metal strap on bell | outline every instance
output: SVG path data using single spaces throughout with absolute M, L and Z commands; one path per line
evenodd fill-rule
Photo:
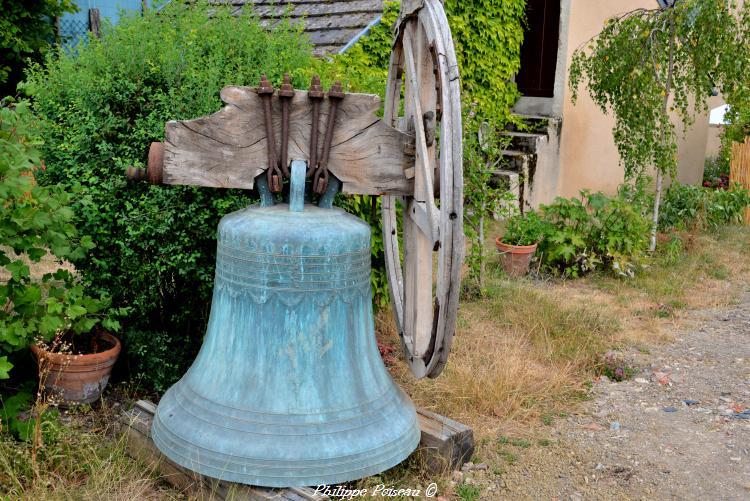
M 168 458 L 187 468 L 212 477 L 259 486 L 284 487 L 339 483 L 377 474 L 403 461 L 417 447 L 420 436 L 414 405 L 394 383 L 383 364 L 375 341 L 370 286 L 370 226 L 340 209 L 304 204 L 305 162 L 292 161 L 290 203 L 250 207 L 225 216 L 219 224 L 215 283 L 209 324 L 202 348 L 191 368 L 160 400 L 151 432 L 155 444 Z

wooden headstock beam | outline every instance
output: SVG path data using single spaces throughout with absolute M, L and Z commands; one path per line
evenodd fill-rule
M 255 178 L 267 169 L 266 137 L 261 101 L 254 88 L 230 86 L 221 90 L 221 98 L 227 105 L 216 113 L 195 120 L 171 121 L 166 124 L 163 163 L 163 183 L 168 184 L 251 189 Z M 330 172 L 341 180 L 344 193 L 378 195 L 413 195 L 413 179 L 408 178 L 404 171 L 414 166 L 414 137 L 387 125 L 375 115 L 381 104 L 378 96 L 366 94 L 348 94 L 339 106 L 328 166 Z M 311 129 L 311 108 L 306 91 L 297 91 L 292 102 L 289 138 L 289 159 L 308 160 Z M 319 145 L 323 142 L 330 103 L 326 99 L 321 108 Z M 280 103 L 275 95 L 273 99 L 275 137 L 280 137 L 281 123 Z

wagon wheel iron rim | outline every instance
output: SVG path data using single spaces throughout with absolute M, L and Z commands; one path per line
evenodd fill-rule
M 441 373 L 449 355 L 455 330 L 464 246 L 463 220 L 462 131 L 458 68 L 451 35 L 442 5 L 438 0 L 424 0 L 422 6 L 399 19 L 390 61 L 384 116 L 385 122 L 413 135 L 415 139 L 415 160 L 413 168 L 407 170 L 407 176 L 414 179 L 414 195 L 406 197 L 384 196 L 382 202 L 383 231 L 387 273 L 394 315 L 408 365 L 416 378 L 435 377 Z

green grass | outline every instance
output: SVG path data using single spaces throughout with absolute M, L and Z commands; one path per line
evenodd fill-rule
M 651 301 L 680 309 L 690 306 L 699 306 L 694 299 L 701 299 L 692 297 L 696 284 L 707 278 L 722 281 L 731 280 L 735 274 L 748 272 L 748 257 L 750 257 L 750 227 L 734 225 L 720 228 L 710 232 L 682 237 L 690 242 L 675 255 L 663 246 L 658 249 L 646 268 L 637 273 L 635 277 L 629 280 L 624 280 L 604 274 L 598 274 L 591 277 L 590 282 L 600 290 L 619 296 L 623 305 L 631 298 L 626 292 L 638 292 L 646 295 Z M 663 313 L 656 313 L 661 317 L 670 316 Z
M 457 489 L 458 497 L 463 501 L 474 501 L 480 498 L 481 492 L 480 487 L 473 485 L 465 484 L 461 484 Z
M 499 456 L 509 465 L 515 464 L 519 460 L 519 456 L 515 453 L 506 449 L 502 449 L 498 451 Z

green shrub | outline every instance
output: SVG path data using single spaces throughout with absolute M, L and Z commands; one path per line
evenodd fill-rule
M 692 185 L 684 185 L 674 184 L 667 189 L 663 197 L 661 211 L 659 219 L 659 226 L 661 230 L 674 229 L 683 230 L 693 226 L 703 226 L 705 222 L 706 207 L 708 203 L 709 194 L 708 190 L 698 186 Z
M 569 199 L 559 197 L 554 200 L 552 204 L 540 207 L 540 212 L 543 219 L 547 224 L 547 233 L 538 248 L 538 252 L 546 269 L 568 276 L 576 277 L 595 268 L 597 263 L 591 255 L 588 245 L 588 236 L 591 225 L 591 217 L 582 200 L 577 198 Z
M 508 219 L 505 232 L 502 239 L 503 242 L 512 245 L 526 246 L 538 243 L 544 238 L 549 231 L 547 224 L 536 212 L 531 211 L 522 215 L 518 214 Z
M 225 84 L 256 85 L 262 72 L 278 85 L 283 74 L 310 64 L 311 48 L 298 29 L 281 22 L 270 32 L 249 15 L 233 17 L 226 8 L 212 7 L 216 14 L 209 16 L 206 4 L 188 5 L 173 1 L 160 11 L 123 17 L 116 27 L 105 27 L 102 38 L 78 47 L 75 53 L 62 52 L 33 67 L 23 88 L 32 96 L 35 111 L 41 119 L 44 139 L 43 155 L 48 165 L 41 182 L 68 186 L 79 182 L 83 189 L 74 202 L 75 221 L 81 233 L 97 244 L 89 257 L 74 256 L 72 262 L 95 291 L 110 293 L 115 305 L 133 308 L 123 334 L 133 376 L 161 391 L 181 375 L 200 345 L 210 306 L 215 258 L 215 231 L 220 216 L 249 204 L 248 195 L 240 191 L 128 184 L 123 174 L 127 165 L 144 165 L 149 142 L 162 140 L 166 120 L 189 119 L 216 112 L 222 105 L 218 93 Z M 295 87 L 302 87 L 306 82 L 296 78 Z M 149 371 L 159 366 L 157 375 Z
M 750 205 L 750 193 L 745 189 L 735 184 L 726 189 L 713 189 L 699 186 L 674 184 L 664 194 L 659 222 L 660 231 L 715 228 L 721 225 L 741 222 L 744 213 L 744 209 Z
M 80 239 L 73 223 L 73 213 L 69 206 L 77 189 L 67 192 L 60 186 L 40 187 L 33 184 L 33 173 L 42 163 L 37 148 L 41 145 L 33 138 L 32 123 L 27 102 L 13 106 L 0 105 L 0 192 L 3 202 L 0 207 L 0 267 L 6 276 L 0 287 L 0 303 L 6 306 L 0 310 L 0 379 L 7 378 L 12 365 L 8 360 L 8 354 L 27 349 L 29 344 L 37 340 L 49 341 L 57 335 L 71 333 L 79 334 L 87 333 L 102 321 L 108 329 L 117 329 L 117 322 L 107 318 L 108 299 L 104 297 L 97 299 L 86 294 L 83 286 L 68 270 L 61 268 L 36 280 L 31 275 L 30 264 L 37 263 L 50 252 L 59 260 L 81 260 L 92 247 L 91 239 L 85 236 Z
M 569 277 L 577 277 L 589 272 L 602 268 L 621 276 L 632 276 L 648 247 L 648 231 L 650 226 L 646 212 L 647 202 L 641 186 L 634 188 L 629 185 L 623 185 L 616 196 L 610 197 L 600 193 L 581 192 L 581 198 L 566 199 L 558 197 L 552 204 L 539 207 L 541 224 L 535 223 L 544 233 L 538 249 L 538 254 L 546 270 Z
M 733 184 L 729 189 L 723 190 L 715 190 L 711 195 L 711 202 L 708 206 L 707 211 L 707 219 L 709 227 L 715 228 L 721 225 L 739 223 L 743 221 L 744 213 L 745 209 L 750 205 L 750 191 L 737 184 Z
M 606 268 L 619 275 L 632 276 L 640 259 L 646 252 L 648 248 L 648 235 L 650 227 L 645 201 L 640 193 L 636 199 L 630 198 L 627 190 L 621 190 L 615 197 L 606 197 L 600 194 L 589 195 L 589 203 L 592 213 L 592 229 L 589 237 L 592 250 L 601 260 Z
M 29 60 L 40 61 L 49 49 L 55 37 L 54 19 L 68 12 L 75 12 L 77 8 L 75 2 L 71 0 L 3 0 L 0 12 L 0 96 L 11 95 L 16 92 L 16 84 L 22 79 L 23 71 Z

